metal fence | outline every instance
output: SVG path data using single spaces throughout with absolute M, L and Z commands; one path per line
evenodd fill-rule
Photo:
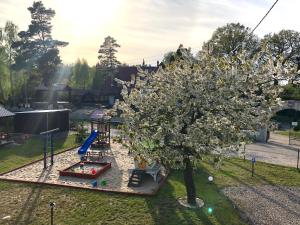
M 295 145 L 300 146 L 300 141 L 299 132 L 298 134 L 292 131 L 290 131 L 289 134 L 289 144 L 291 145 Z

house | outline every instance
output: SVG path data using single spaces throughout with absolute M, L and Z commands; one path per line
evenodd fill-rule
M 121 92 L 122 88 L 115 80 L 115 78 L 124 81 L 131 82 L 133 86 L 135 83 L 136 76 L 138 73 L 138 67 L 134 66 L 119 66 L 116 74 L 105 81 L 102 87 L 99 87 L 98 96 L 98 100 L 101 102 L 105 102 L 109 105 L 113 105 L 116 99 L 120 99 L 121 97 Z M 142 66 L 141 69 L 150 72 L 156 71 L 159 67 L 146 66 Z
M 132 82 L 133 86 L 139 69 L 135 66 L 119 66 L 114 74 L 106 79 L 103 84 L 96 89 L 84 89 L 72 88 L 65 84 L 55 84 L 50 87 L 40 86 L 36 88 L 35 103 L 47 103 L 52 104 L 54 109 L 59 107 L 55 106 L 61 104 L 68 102 L 75 104 L 81 103 L 79 104 L 85 103 L 90 104 L 99 103 L 110 106 L 113 105 L 116 99 L 120 99 L 122 87 L 115 81 L 115 78 L 119 79 L 119 80 Z M 146 66 L 142 66 L 141 69 L 150 72 L 156 71 L 158 67 Z M 44 107 L 34 107 L 37 108 L 46 108 Z M 68 106 L 63 108 L 69 108 Z
M 15 133 L 32 134 L 39 134 L 42 132 L 59 128 L 59 132 L 65 132 L 69 130 L 69 116 L 70 110 L 66 109 L 57 109 L 55 110 L 37 110 L 18 112 L 15 113 L 14 123 L 14 127 Z

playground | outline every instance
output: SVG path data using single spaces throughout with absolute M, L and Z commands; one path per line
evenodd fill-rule
M 208 203 L 200 210 L 187 210 L 178 204 L 177 199 L 185 194 L 181 171 L 172 171 L 165 182 L 159 178 L 159 183 L 155 183 L 153 177 L 146 175 L 144 180 L 139 187 L 128 187 L 129 173 L 134 167 L 134 157 L 128 154 L 128 150 L 119 144 L 111 142 L 110 147 L 103 151 L 103 158 L 97 154 L 92 153 L 83 161 L 100 162 L 111 162 L 111 167 L 102 173 L 96 178 L 78 178 L 70 176 L 59 176 L 60 172 L 74 166 L 74 170 L 81 171 L 78 151 L 84 143 L 79 147 L 74 147 L 75 134 L 71 134 L 67 139 L 60 139 L 54 134 L 53 142 L 54 148 L 53 163 L 51 167 L 51 150 L 47 150 L 46 167 L 44 171 L 43 150 L 43 139 L 29 139 L 25 146 L 6 147 L 0 151 L 1 172 L 8 172 L 0 176 L 0 218 L 1 224 L 49 224 L 49 202 L 56 202 L 55 221 L 59 224 L 124 224 L 124 220 L 129 224 L 136 224 L 136 221 L 144 221 L 144 224 L 221 224 L 245 224 L 237 209 L 248 212 L 245 217 L 254 220 L 264 217 L 265 224 L 273 224 L 275 220 L 279 224 L 297 224 L 299 205 L 290 196 L 299 196 L 299 174 L 295 168 L 285 167 L 258 162 L 255 169 L 255 177 L 251 176 L 251 163 L 242 159 L 231 159 L 225 160 L 221 170 L 215 170 L 208 158 L 203 161 L 195 172 L 195 181 L 198 188 L 196 194 Z M 84 173 L 92 173 L 93 168 L 97 171 L 96 166 L 90 167 L 89 163 L 84 163 L 83 168 Z M 208 182 L 207 178 L 211 174 L 214 178 L 214 183 Z M 160 191 L 153 197 L 148 197 L 156 192 L 162 184 L 164 184 Z M 258 202 L 261 207 L 257 208 L 254 202 Z M 134 194 L 129 199 L 127 194 Z M 281 213 L 271 214 L 280 210 Z M 117 192 L 115 195 L 107 192 Z M 6 179 L 14 182 L 5 182 Z M 139 196 L 135 194 L 141 194 L 146 196 Z M 96 180 L 97 186 L 93 186 Z M 208 212 L 211 208 L 214 212 Z M 88 219 L 82 220 L 83 216 Z
M 47 224 L 49 220 L 49 202 L 55 202 L 57 206 L 55 213 L 55 220 L 59 224 L 100 224 L 108 224 L 112 222 L 116 224 L 124 224 L 124 220 L 133 225 L 138 221 L 145 221 L 145 224 L 218 224 L 244 224 L 245 220 L 241 218 L 240 212 L 246 212 L 242 217 L 252 221 L 264 221 L 264 224 L 272 224 L 277 220 L 281 224 L 297 224 L 299 216 L 299 204 L 292 199 L 298 199 L 299 193 L 299 174 L 295 168 L 285 167 L 262 163 L 262 158 L 257 155 L 258 162 L 255 166 L 255 176 L 251 177 L 251 161 L 235 158 L 225 159 L 221 170 L 216 170 L 211 163 L 210 157 L 204 159 L 195 171 L 195 181 L 198 188 L 196 194 L 207 202 L 201 210 L 188 210 L 182 207 L 177 201 L 185 192 L 181 171 L 173 170 L 166 181 L 167 173 L 157 160 L 153 162 L 140 155 L 129 154 L 129 149 L 120 144 L 113 141 L 116 130 L 111 128 L 109 120 L 104 119 L 103 114 L 97 110 L 90 119 L 90 124 L 84 123 L 89 133 L 84 137 L 80 146 L 76 146 L 77 135 L 72 132 L 66 136 L 59 134 L 56 127 L 51 127 L 28 140 L 25 145 L 6 147 L 0 154 L 0 160 L 3 166 L 0 170 L 4 172 L 0 175 L 1 199 L 0 220 L 6 224 Z M 249 144 L 247 148 L 247 154 L 253 154 Z M 89 220 L 78 223 L 83 216 Z M 215 179 L 211 183 L 207 177 L 211 176 Z M 257 210 L 257 204 L 262 206 Z
M 60 176 L 59 172 L 79 162 L 79 158 L 77 152 L 77 148 L 58 154 L 54 156 L 54 165 L 43 169 L 43 159 L 23 167 L 4 174 L 0 176 L 1 180 L 5 179 L 24 182 L 46 184 L 79 188 L 83 188 L 104 191 L 118 192 L 151 195 L 157 192 L 160 186 L 160 184 L 154 181 L 150 176 L 145 178 L 143 184 L 139 187 L 128 187 L 128 179 L 129 181 L 128 169 L 134 168 L 134 161 L 132 156 L 128 155 L 128 149 L 123 148 L 122 145 L 113 143 L 111 145 L 111 150 L 102 158 L 111 163 L 111 167 L 106 171 L 95 179 L 88 179 L 69 176 Z M 97 180 L 98 185 L 94 187 L 92 183 Z
M 162 166 L 155 162 L 145 168 L 145 164 L 142 168 L 138 168 L 134 160 L 134 156 L 129 153 L 128 149 L 117 143 L 112 143 L 111 138 L 110 119 L 103 116 L 103 114 L 99 114 L 91 120 L 91 133 L 80 147 L 71 149 L 54 155 L 53 146 L 53 136 L 58 129 L 41 132 L 40 135 L 45 142 L 41 148 L 41 152 L 43 152 L 43 158 L 0 175 L 0 179 L 32 183 L 53 185 L 77 188 L 92 189 L 92 190 L 116 192 L 146 195 L 153 195 L 158 191 L 166 176 L 166 172 Z M 50 155 L 45 154 L 49 151 Z M 50 152 L 48 148 L 50 145 Z

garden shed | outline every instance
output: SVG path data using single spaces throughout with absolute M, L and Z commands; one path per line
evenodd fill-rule
M 7 110 L 2 106 L 0 104 L 0 144 L 1 142 L 1 141 L 8 140 L 9 136 L 7 135 L 12 132 L 13 132 L 13 121 L 15 114 Z
M 38 110 L 30 111 L 16 112 L 15 115 L 14 124 L 15 132 L 17 133 L 34 134 L 38 134 L 44 131 L 59 128 L 59 131 L 68 131 L 69 129 L 69 109 L 61 109 L 57 110 Z

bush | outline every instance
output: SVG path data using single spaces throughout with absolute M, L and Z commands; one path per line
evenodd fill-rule
M 289 84 L 284 87 L 284 91 L 282 92 L 281 97 L 284 100 L 300 100 L 300 88 L 297 86 L 293 84 Z
M 87 128 L 84 127 L 84 123 L 83 122 L 79 122 L 76 126 L 76 132 L 77 130 L 76 137 L 76 142 L 78 143 L 82 143 L 85 139 L 87 136 Z

